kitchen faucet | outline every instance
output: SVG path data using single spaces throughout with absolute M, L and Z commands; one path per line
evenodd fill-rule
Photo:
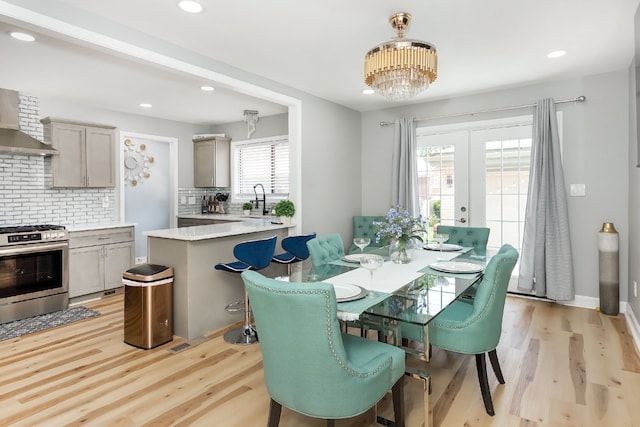
M 259 201 L 256 189 L 259 185 L 262 189 L 262 196 L 263 210 L 262 214 L 267 216 L 268 212 L 268 211 L 266 207 L 266 196 L 264 188 L 262 184 L 258 183 L 259 184 L 254 185 L 253 190 L 254 188 L 254 193 L 256 197 L 255 202 L 255 207 L 258 208 L 259 206 Z

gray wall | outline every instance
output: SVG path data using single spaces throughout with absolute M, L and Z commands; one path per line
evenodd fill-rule
M 392 109 L 362 113 L 362 210 L 364 214 L 378 214 L 386 211 L 390 203 L 390 184 L 393 126 L 379 127 L 379 121 L 390 121 L 399 116 L 429 117 L 533 103 L 540 98 L 551 97 L 557 100 L 573 98 L 584 94 L 588 100 L 581 104 L 558 104 L 558 110 L 563 111 L 564 161 L 565 180 L 567 187 L 572 183 L 586 183 L 586 197 L 569 197 L 570 228 L 574 262 L 576 296 L 599 297 L 597 233 L 605 221 L 613 222 L 620 233 L 620 264 L 621 300 L 627 300 L 628 267 L 629 215 L 627 198 L 629 183 L 629 131 L 628 70 L 616 72 L 455 98 Z M 444 120 L 428 121 L 429 125 L 523 115 L 527 110 L 510 111 Z
M 638 159 L 638 143 L 636 98 L 629 96 L 629 148 L 628 152 L 629 182 L 629 191 L 628 195 L 629 207 L 628 213 L 629 219 L 629 244 L 628 249 L 629 257 L 628 278 L 628 296 L 629 308 L 633 311 L 635 319 L 640 319 L 640 298 L 634 295 L 633 282 L 640 282 L 640 240 L 640 223 L 638 220 L 640 217 L 640 168 L 637 167 Z M 629 72 L 629 94 L 637 94 L 635 68 L 635 61 L 631 66 Z M 640 59 L 636 57 L 636 61 Z
M 303 226 L 304 232 L 316 232 L 320 235 L 339 232 L 348 248 L 353 235 L 352 217 L 361 213 L 361 156 L 360 113 L 317 98 L 308 98 L 303 104 L 302 127 L 303 131 L 302 152 L 302 184 Z

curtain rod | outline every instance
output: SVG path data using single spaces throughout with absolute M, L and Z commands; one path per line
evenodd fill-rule
M 537 105 L 535 103 L 522 105 L 498 108 L 482 110 L 473 112 L 460 113 L 422 118 L 418 118 L 414 121 L 423 121 L 463 116 L 472 115 L 495 112 L 505 111 L 529 108 L 535 107 Z M 578 103 L 584 102 L 587 98 L 584 96 L 579 96 L 574 98 L 556 101 L 553 103 L 558 104 L 569 103 L 573 102 Z M 380 122 L 379 125 L 382 126 L 391 125 L 395 122 Z

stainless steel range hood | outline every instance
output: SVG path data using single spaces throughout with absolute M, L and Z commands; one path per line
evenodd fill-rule
M 56 150 L 25 133 L 19 130 L 19 96 L 17 91 L 5 89 L 0 89 L 0 153 L 34 155 L 51 155 L 58 154 Z

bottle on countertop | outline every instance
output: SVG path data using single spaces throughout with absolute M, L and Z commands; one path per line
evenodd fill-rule
M 208 213 L 208 204 L 205 196 L 202 197 L 201 209 L 201 213 L 204 214 Z

